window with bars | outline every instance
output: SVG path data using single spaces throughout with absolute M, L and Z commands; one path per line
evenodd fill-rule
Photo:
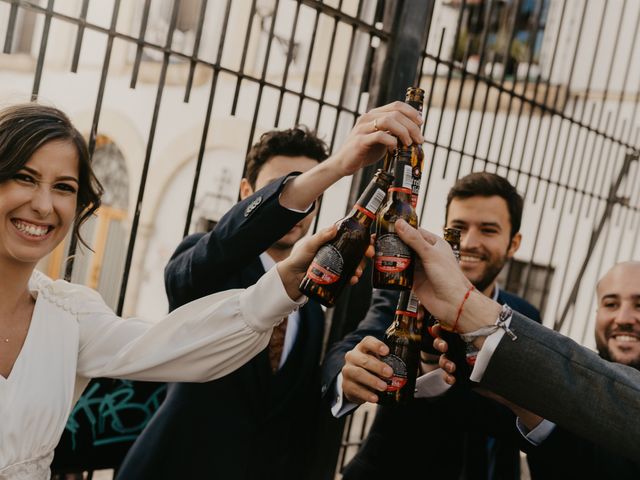
M 538 309 L 543 316 L 549 292 L 549 288 L 552 282 L 554 273 L 554 267 L 521 261 L 512 259 L 499 275 L 497 280 L 499 285 L 505 290 L 518 295 L 524 298 Z

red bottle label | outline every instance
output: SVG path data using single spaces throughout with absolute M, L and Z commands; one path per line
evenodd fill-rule
M 317 283 L 323 285 L 328 285 L 337 282 L 341 277 L 344 265 L 344 261 L 338 249 L 332 245 L 323 245 L 318 251 L 313 261 L 307 271 L 307 276 Z
M 387 388 L 386 391 L 391 392 L 400 390 L 407 382 L 407 367 L 404 361 L 396 355 L 390 354 L 380 360 L 387 364 L 393 369 L 392 377 L 386 380 L 387 384 Z

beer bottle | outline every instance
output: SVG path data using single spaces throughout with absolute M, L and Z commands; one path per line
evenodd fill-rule
M 441 337 L 447 342 L 448 346 L 447 357 L 456 364 L 456 370 L 454 375 L 458 383 L 463 384 L 468 382 L 474 364 L 477 351 L 474 346 L 463 341 L 457 333 L 441 329 Z M 461 233 L 459 229 L 451 228 L 445 228 L 444 234 L 444 238 L 450 245 L 458 262 L 460 258 L 460 237 Z
M 414 208 L 417 208 L 417 202 L 420 189 L 420 185 L 423 171 L 424 159 L 424 152 L 421 144 L 413 144 L 406 148 L 410 151 L 412 172 L 412 188 L 411 202 Z M 405 102 L 417 110 L 422 114 L 425 93 L 423 89 L 415 87 L 409 87 L 406 92 Z
M 388 192 L 387 199 L 377 216 L 377 220 L 373 277 L 373 287 L 380 288 L 402 290 L 411 290 L 413 282 L 414 253 L 400 238 L 395 231 L 395 221 L 402 218 L 413 227 L 417 227 L 417 214 L 411 203 L 412 187 L 412 173 L 410 153 L 407 149 L 397 149 L 393 164 L 394 181 Z
M 418 310 L 419 302 L 411 290 L 401 291 L 393 322 L 386 332 L 383 340 L 389 349 L 389 354 L 381 359 L 393 369 L 392 377 L 387 380 L 387 388 L 385 392 L 378 393 L 380 405 L 396 405 L 406 403 L 413 399 L 418 369 L 422 325 L 418 318 Z
M 393 177 L 389 173 L 378 170 L 355 204 L 349 215 L 339 222 L 336 237 L 319 249 L 308 269 L 299 287 L 301 292 L 311 298 L 315 299 L 325 307 L 332 307 L 342 290 L 354 273 L 366 250 L 370 243 L 370 229 L 377 212 L 385 197 L 390 184 Z

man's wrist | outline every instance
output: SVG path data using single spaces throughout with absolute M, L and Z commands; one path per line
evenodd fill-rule
M 465 306 L 458 320 L 457 331 L 461 333 L 468 333 L 494 324 L 500 313 L 502 308 L 499 304 L 475 289 L 466 301 Z M 486 337 L 479 337 L 472 342 L 477 348 L 481 348 Z
M 287 294 L 293 301 L 299 300 L 302 296 L 302 295 L 299 289 L 299 285 L 303 277 L 292 271 L 286 259 L 278 262 L 276 266 L 278 274 L 281 280 Z

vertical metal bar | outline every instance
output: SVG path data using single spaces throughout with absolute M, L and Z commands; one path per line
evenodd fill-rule
M 89 4 L 89 0 L 83 0 L 80 13 L 79 20 L 78 28 L 76 38 L 74 53 L 72 61 L 71 70 L 75 74 L 77 71 L 83 38 L 85 27 L 86 20 Z
M 425 143 L 429 142 L 426 138 L 426 126 L 429 124 L 428 119 L 434 95 L 433 94 L 437 77 L 437 71 L 440 64 L 440 58 L 446 30 L 443 28 L 441 32 L 440 40 L 436 56 L 434 71 L 432 78 L 430 90 L 423 112 L 424 122 L 423 127 L 425 134 Z M 428 169 L 427 177 L 426 179 L 424 192 L 423 196 L 425 199 L 430 186 L 432 177 L 435 167 L 435 155 L 438 146 L 437 141 L 437 132 L 433 142 L 433 150 L 432 161 Z M 423 200 L 420 213 L 420 219 L 424 216 L 427 203 Z M 444 102 L 441 107 L 444 108 Z
M 301 3 L 297 1 L 292 28 L 289 38 L 285 68 L 283 74 L 282 87 L 279 93 L 278 104 L 276 110 L 276 117 L 274 123 L 277 128 L 279 126 L 280 116 L 282 108 L 284 93 L 287 85 L 290 66 L 293 58 L 293 54 L 295 43 L 295 38 L 297 30 L 301 5 Z
M 206 13 L 206 9 L 208 0 L 201 0 L 198 24 L 192 53 L 192 57 L 190 61 L 190 67 L 186 87 L 184 99 L 185 103 L 189 102 L 195 69 L 197 62 L 199 50 L 202 34 L 204 21 Z
M 306 92 L 306 88 L 308 80 L 312 58 L 314 51 L 317 32 L 320 16 L 321 14 L 319 10 L 316 10 L 316 15 L 314 21 L 314 26 L 312 32 L 304 74 L 299 96 L 299 101 L 295 120 L 294 124 L 298 124 L 300 119 L 304 99 Z
M 256 103 L 247 144 L 246 151 L 247 153 L 249 151 L 253 143 L 253 139 L 257 123 L 258 115 L 260 110 L 265 78 L 267 73 L 270 54 L 274 36 L 274 30 L 280 2 L 280 0 L 276 0 L 271 22 L 265 54 L 262 72 L 261 74 Z
M 142 204 L 151 156 L 162 96 L 164 89 L 169 60 L 171 53 L 171 48 L 177 17 L 179 5 L 179 0 L 174 0 L 172 15 L 165 45 L 164 57 L 162 64 L 150 130 L 138 192 L 134 216 L 132 224 L 120 292 L 117 309 L 117 313 L 121 315 L 124 305 L 125 297 L 137 234 L 139 220 L 142 208 Z
M 243 49 L 240 66 L 237 74 L 235 91 L 231 111 L 231 115 L 235 115 L 236 111 L 238 98 L 242 79 L 244 75 L 244 69 L 247 56 L 249 42 L 252 34 L 252 27 L 256 11 L 256 0 L 252 0 L 251 7 L 248 19 Z
M 206 145 L 211 117 L 213 103 L 217 89 L 217 85 L 220 69 L 215 67 L 212 76 L 211 84 L 203 129 L 196 165 L 190 196 L 186 219 L 183 234 L 183 238 L 188 235 L 194 208 L 204 154 L 206 149 Z M 223 23 L 218 44 L 218 49 L 215 63 L 216 67 L 220 66 L 221 61 L 224 48 L 231 6 L 231 0 L 227 0 L 225 10 Z
M 478 62 L 478 70 L 472 75 L 474 80 L 469 107 L 469 112 L 465 126 L 462 143 L 461 151 L 465 152 L 466 143 L 472 116 L 473 115 L 476 96 L 481 76 L 481 69 L 485 59 L 487 41 L 488 39 L 488 32 L 493 12 L 494 2 L 493 0 L 489 0 L 485 5 L 484 29 L 481 36 L 480 47 L 480 54 Z M 460 177 L 461 168 L 464 157 L 461 156 L 456 173 L 456 179 Z
M 535 20 L 532 24 L 529 33 L 528 43 L 529 53 L 527 68 L 523 85 L 522 95 L 526 98 L 530 72 L 533 60 L 537 34 L 539 29 L 542 14 L 543 0 L 538 0 L 535 16 Z M 521 116 L 525 100 L 521 98 L 518 113 L 516 116 L 516 121 L 510 154 L 507 160 L 507 176 L 511 169 L 512 155 L 518 135 Z M 514 97 L 512 94 L 509 99 L 506 115 L 506 119 L 497 157 L 499 163 L 502 156 L 502 150 L 505 143 L 505 138 L 509 119 L 511 115 L 512 101 Z M 517 68 L 514 77 L 512 89 L 514 93 L 517 83 Z M 534 95 L 533 100 L 537 100 Z M 520 164 L 522 164 L 522 158 Z
M 494 113 L 493 120 L 489 136 L 489 142 L 483 168 L 486 168 L 487 163 L 493 142 L 493 137 L 498 116 L 500 109 L 500 104 L 502 99 L 502 95 L 506 79 L 507 68 L 510 57 L 510 50 L 515 34 L 516 20 L 521 7 L 522 0 L 516 0 L 512 16 L 510 20 L 511 26 L 510 25 L 509 39 L 505 45 L 505 49 L 502 54 L 503 66 L 498 92 L 494 109 Z M 504 128 L 506 129 L 508 125 L 508 117 L 505 117 L 505 123 Z M 496 169 L 497 171 L 497 166 L 500 162 L 499 156 L 496 160 Z
M 454 67 L 453 60 L 449 66 L 445 83 L 445 87 L 440 114 L 436 130 L 435 141 L 437 143 L 439 138 L 442 122 L 446 109 L 446 104 Z M 462 25 L 463 13 L 466 6 L 466 0 L 461 0 L 460 7 L 454 38 L 454 51 L 460 38 L 460 33 Z M 443 180 L 446 176 L 447 168 L 447 163 L 445 162 L 442 175 Z
M 564 23 L 564 18 L 566 10 L 567 2 L 562 2 L 562 8 L 559 19 L 559 23 L 552 55 L 551 64 L 548 76 L 544 82 L 545 86 L 545 90 L 542 104 L 548 108 L 548 97 L 550 90 L 550 82 L 555 69 L 558 47 L 558 42 L 561 36 Z M 528 141 L 531 123 L 536 107 L 530 106 L 525 135 L 519 157 L 521 159 L 520 166 L 521 167 Z M 535 154 L 540 136 L 540 132 L 542 128 L 542 121 L 546 112 L 540 109 L 540 118 L 534 142 L 534 149 L 531 158 L 531 168 L 535 162 Z M 535 101 L 538 97 L 538 90 L 540 85 L 541 73 L 537 77 L 533 95 Z M 521 168 L 517 172 L 515 185 L 519 184 Z M 529 182 L 531 175 L 527 175 L 526 180 L 525 192 L 527 191 Z M 558 98 L 557 91 L 554 102 L 554 109 Z M 553 114 L 549 116 L 550 123 L 553 118 Z M 513 155 L 513 148 L 512 151 L 510 155 Z M 549 12 L 547 10 L 547 17 Z M 519 116 L 522 112 L 520 110 Z M 546 139 L 548 142 L 548 135 Z
M 114 37 L 120 5 L 120 0 L 115 0 L 113 9 L 112 16 L 102 68 L 100 80 L 88 143 L 89 156 L 92 158 L 95 150 L 96 139 L 101 110 L 110 62 Z M 77 240 L 76 236 L 71 236 L 68 249 L 68 255 L 69 259 L 65 264 L 65 269 L 64 276 L 65 280 L 70 281 L 72 276 L 76 249 L 77 249 Z
M 4 44 L 3 53 L 10 54 L 12 49 L 13 39 L 15 27 L 18 11 L 18 4 L 17 0 L 14 0 L 11 5 L 10 10 L 7 26 L 7 30 L 5 36 L 5 40 Z
M 130 83 L 130 88 L 134 89 L 136 86 L 143 50 L 143 43 L 145 38 L 149 15 L 151 0 L 145 0 L 142 15 L 140 28 L 137 41 L 138 41 L 134 63 L 133 62 L 132 77 Z
M 353 55 L 353 51 L 356 39 L 358 33 L 355 25 L 352 25 L 351 35 L 348 52 L 343 71 L 344 72 L 340 92 L 340 94 L 336 111 L 336 119 L 332 133 L 329 147 L 331 152 L 333 151 L 341 114 L 344 109 L 343 106 L 345 100 L 346 88 L 348 83 L 351 64 L 351 60 Z M 357 16 L 360 17 L 360 10 L 362 6 L 362 2 L 360 2 L 358 8 Z
M 333 51 L 335 47 L 335 40 L 337 31 L 337 27 L 339 19 L 334 17 L 333 25 L 327 58 L 324 68 L 324 73 L 319 102 L 319 107 L 314 130 L 318 130 L 323 107 L 325 100 L 326 90 L 331 63 Z M 338 8 L 341 9 L 343 0 L 340 0 Z M 337 119 L 337 112 L 336 114 L 336 121 Z
M 52 13 L 54 4 L 54 0 L 48 0 L 45 15 L 45 17 L 39 52 L 35 73 L 31 96 L 31 101 L 37 100 L 39 92 L 47 46 L 48 42 L 48 38 L 52 16 Z

